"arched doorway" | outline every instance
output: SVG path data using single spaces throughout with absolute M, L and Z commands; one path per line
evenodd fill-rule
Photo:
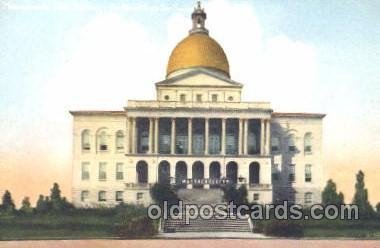
M 139 161 L 136 165 L 137 183 L 140 184 L 144 184 L 148 183 L 148 166 L 146 162 L 144 161 Z
M 178 161 L 176 165 L 176 169 L 175 174 L 176 184 L 182 187 L 182 186 L 186 186 L 187 174 L 187 164 L 183 161 Z
M 220 163 L 215 161 L 211 163 L 209 169 L 209 180 L 210 178 L 209 182 L 211 187 L 215 187 L 219 185 L 219 180 L 221 175 L 220 168 Z
M 252 184 L 259 184 L 260 182 L 260 164 L 256 162 L 252 162 L 249 167 L 249 183 Z
M 198 161 L 197 161 L 193 164 L 192 168 L 193 186 L 197 188 L 199 188 L 203 186 L 204 172 L 204 165 L 202 162 Z
M 226 176 L 227 174 L 227 179 L 229 179 L 231 183 L 236 184 L 238 179 L 238 166 L 236 162 L 232 161 L 227 164 L 227 170 Z
M 160 183 L 164 183 L 169 184 L 170 182 L 170 164 L 166 161 L 162 161 L 159 163 L 158 170 L 158 182 Z

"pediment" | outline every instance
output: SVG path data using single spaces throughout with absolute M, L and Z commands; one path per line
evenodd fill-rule
M 200 70 L 191 71 L 165 80 L 160 82 L 156 83 L 157 86 L 165 86 L 196 87 L 234 87 L 241 88 L 243 85 L 224 76 L 213 73 L 206 70 L 198 69 Z

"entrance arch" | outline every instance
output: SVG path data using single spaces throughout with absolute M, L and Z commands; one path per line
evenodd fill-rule
M 227 164 L 226 174 L 227 178 L 228 179 L 232 182 L 230 183 L 236 184 L 238 179 L 238 164 L 236 162 L 232 161 Z
M 204 165 L 201 161 L 197 161 L 193 163 L 192 169 L 193 183 L 194 187 L 201 187 L 203 186 L 203 182 L 202 182 L 204 178 Z
M 136 165 L 137 183 L 140 184 L 144 184 L 148 183 L 148 166 L 146 162 L 144 161 L 139 161 Z
M 259 184 L 260 182 L 260 164 L 257 162 L 252 162 L 249 166 L 249 183 L 252 184 Z
M 185 186 L 187 182 L 186 183 L 187 177 L 187 164 L 183 161 L 178 161 L 176 165 L 175 176 L 177 186 L 178 185 Z
M 221 176 L 220 167 L 220 163 L 215 161 L 211 163 L 209 168 L 210 186 L 213 187 L 214 187 L 219 184 L 219 180 Z
M 158 182 L 161 183 L 169 184 L 170 182 L 170 164 L 166 161 L 162 161 L 159 163 L 158 170 Z

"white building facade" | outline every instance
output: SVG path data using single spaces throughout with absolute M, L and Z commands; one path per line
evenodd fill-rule
M 161 182 L 172 183 L 175 187 L 189 189 L 198 188 L 206 190 L 219 187 L 224 184 L 247 185 L 249 202 L 268 203 L 277 202 L 285 200 L 306 205 L 320 202 L 323 176 L 322 145 L 322 126 L 323 114 L 305 113 L 274 113 L 269 102 L 241 102 L 243 84 L 233 81 L 230 76 L 227 57 L 219 44 L 209 36 L 208 31 L 205 27 L 206 12 L 198 5 L 192 14 L 193 26 L 188 36 L 175 47 L 169 59 L 166 79 L 156 84 L 157 99 L 150 101 L 129 101 L 123 111 L 71 111 L 73 118 L 73 158 L 72 181 L 72 202 L 79 207 L 112 206 L 122 202 L 148 205 L 151 201 L 149 190 L 154 183 Z

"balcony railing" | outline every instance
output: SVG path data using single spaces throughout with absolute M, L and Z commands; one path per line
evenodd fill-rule
M 177 180 L 171 176 L 170 180 L 170 184 L 178 186 L 183 186 L 187 185 L 200 186 L 206 185 L 215 186 L 221 186 L 234 183 L 233 182 L 233 180 L 226 178 L 204 178 L 200 179 L 192 178 Z M 251 183 L 247 184 L 245 178 L 238 178 L 237 183 L 238 184 L 246 184 L 249 189 L 269 189 L 271 188 L 271 184 L 260 184 L 255 183 L 253 184 Z M 125 183 L 126 190 L 127 189 L 148 189 L 152 187 L 154 183 Z
M 216 109 L 270 109 L 271 107 L 269 102 L 191 102 L 169 101 L 143 101 L 129 100 L 127 107 L 130 108 L 148 108 L 152 109 L 157 108 L 195 108 Z

